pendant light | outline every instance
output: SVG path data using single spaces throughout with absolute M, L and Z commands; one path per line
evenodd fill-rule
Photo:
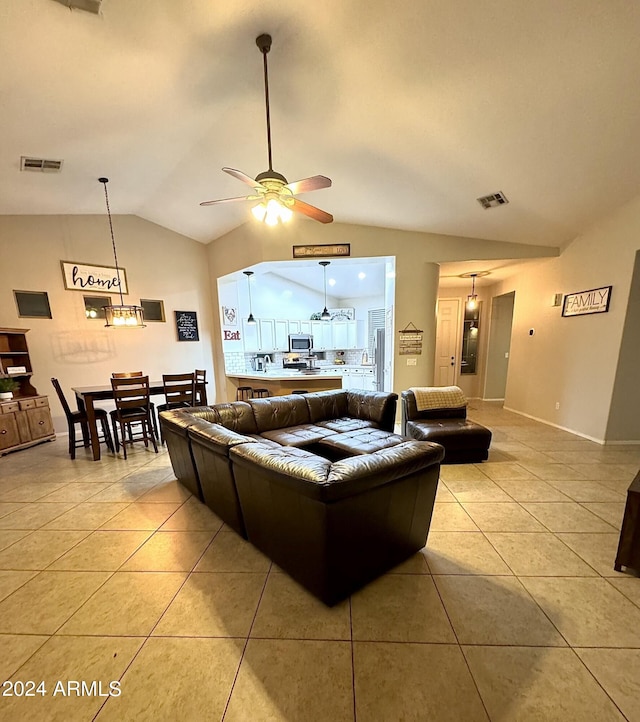
M 138 306 L 124 304 L 120 274 L 120 270 L 118 264 L 114 234 L 110 209 L 107 188 L 108 178 L 102 177 L 98 179 L 104 186 L 105 199 L 113 250 L 120 301 L 119 305 L 112 304 L 103 307 L 105 313 L 106 327 L 123 328 L 140 328 L 145 327 L 144 320 L 143 309 Z
M 472 292 L 467 298 L 466 306 L 468 310 L 475 310 L 477 306 L 478 301 L 477 300 L 477 294 L 475 294 L 475 279 L 478 274 L 470 274 L 472 281 Z
M 321 315 L 321 321 L 331 321 L 331 316 L 327 308 L 327 302 L 326 279 L 326 267 L 331 263 L 328 261 L 322 261 L 318 263 L 323 267 L 324 281 L 324 308 Z
M 249 315 L 247 319 L 247 324 L 251 325 L 255 325 L 256 321 L 252 313 L 251 287 L 251 277 L 255 273 L 252 271 L 242 271 L 247 277 L 248 285 L 249 305 L 250 311 Z

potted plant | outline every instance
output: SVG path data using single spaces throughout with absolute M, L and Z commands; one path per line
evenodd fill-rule
M 13 398 L 13 392 L 20 386 L 13 378 L 5 377 L 0 379 L 0 401 L 5 400 L 9 400 Z

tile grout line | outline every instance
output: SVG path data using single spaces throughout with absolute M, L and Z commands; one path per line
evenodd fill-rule
M 267 583 L 271 575 L 274 564 L 270 561 L 269 569 L 268 569 L 253 617 L 246 636 L 245 641 L 235 674 L 231 685 L 220 721 L 223 722 L 226 716 L 228 709 L 242 665 L 251 635 L 252 630 L 263 598 Z

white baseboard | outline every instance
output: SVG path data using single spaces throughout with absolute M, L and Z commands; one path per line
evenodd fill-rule
M 510 407 L 504 406 L 504 409 L 511 412 L 550 426 L 570 433 L 602 445 L 606 444 L 605 440 L 594 437 L 591 436 L 578 431 L 549 421 L 523 412 Z

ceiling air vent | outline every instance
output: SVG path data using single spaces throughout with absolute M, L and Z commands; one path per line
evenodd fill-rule
M 21 171 L 57 172 L 60 172 L 63 162 L 62 160 L 53 160 L 21 156 Z
M 477 199 L 478 201 L 484 209 L 488 209 L 493 207 L 497 207 L 501 205 L 507 204 L 509 202 L 505 195 L 501 192 L 497 192 Z
M 78 9 L 97 14 L 99 14 L 102 0 L 55 0 L 59 3 L 72 9 Z

